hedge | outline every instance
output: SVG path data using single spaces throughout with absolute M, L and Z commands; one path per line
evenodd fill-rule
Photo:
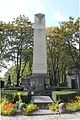
M 4 90 L 14 90 L 23 91 L 23 87 L 22 86 L 20 87 L 5 87 Z
M 55 91 L 59 91 L 66 90 L 70 90 L 68 91 L 73 90 L 71 88 L 58 86 L 52 86 L 52 90 Z
M 17 101 L 19 101 L 19 94 L 22 100 L 22 102 L 29 103 L 31 99 L 31 94 L 30 93 L 26 91 L 22 91 L 12 90 L 1 90 L 1 96 L 2 98 L 5 97 L 10 101 L 14 103 Z
M 73 98 L 77 95 L 79 95 L 79 92 L 77 91 L 71 91 L 67 90 L 69 91 L 65 90 L 67 91 L 63 90 L 65 91 L 52 91 L 52 99 L 56 102 L 59 100 L 67 101 L 68 99 L 72 99 Z

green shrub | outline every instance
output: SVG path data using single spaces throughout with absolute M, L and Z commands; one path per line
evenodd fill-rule
M 26 105 L 26 108 L 24 110 L 24 114 L 27 115 L 31 114 L 32 113 L 37 110 L 38 110 L 38 106 L 35 104 L 30 104 Z
M 8 101 L 12 102 L 13 103 L 17 103 L 15 102 L 20 100 L 18 99 L 21 99 L 23 103 L 24 102 L 28 104 L 29 103 L 31 99 L 31 95 L 27 92 L 23 91 L 11 90 L 1 90 L 1 96 L 2 98 L 6 97 Z
M 23 91 L 23 87 L 5 87 L 4 90 L 12 90 Z
M 78 93 L 78 91 L 69 91 L 65 90 L 63 91 L 53 91 L 52 94 L 52 98 L 55 102 L 59 100 L 66 101 L 69 99 L 71 99 L 75 97 Z
M 69 111 L 73 111 L 80 110 L 80 96 L 76 96 L 75 98 L 70 100 L 71 101 L 68 101 L 66 105 L 66 109 Z
M 10 102 L 5 98 L 3 99 L 2 97 L 0 100 L 0 104 L 5 104 Z
M 73 89 L 67 87 L 61 86 L 52 86 L 52 90 L 55 91 L 60 91 L 65 90 L 69 90 L 69 91 Z
M 28 95 L 23 95 L 22 93 L 21 97 L 22 101 L 28 104 L 29 102 L 30 104 L 31 97 L 28 93 Z
M 48 106 L 49 110 L 57 112 L 59 111 L 59 104 L 57 103 L 50 103 L 52 104 L 48 104 Z
M 26 104 L 30 103 L 31 97 L 31 96 L 28 92 L 22 91 L 24 92 L 17 92 L 17 94 L 22 101 L 23 102 L 28 103 Z
M 62 87 L 67 87 L 67 82 L 66 81 L 64 82 L 59 83 L 59 86 Z
M 15 101 L 19 99 L 17 95 L 17 91 L 13 90 L 1 90 L 1 96 L 2 98 L 6 97 L 7 100 L 13 103 L 15 103 Z

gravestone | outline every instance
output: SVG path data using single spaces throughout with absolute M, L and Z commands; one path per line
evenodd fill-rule
M 46 38 L 45 23 L 45 15 L 40 13 L 37 14 L 35 14 L 34 27 L 34 42 L 33 57 L 33 64 L 32 75 L 30 81 L 30 85 L 32 89 L 33 92 L 34 90 L 34 94 L 37 95 L 45 95 L 47 94 L 46 89 L 47 87 L 47 90 L 50 85 L 50 80 L 47 74 L 47 61 L 46 46 Z

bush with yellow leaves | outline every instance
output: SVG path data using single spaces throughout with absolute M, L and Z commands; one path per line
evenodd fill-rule
M 52 111 L 58 112 L 59 110 L 59 104 L 57 103 L 50 103 L 52 104 L 48 104 L 49 109 Z
M 80 110 L 80 96 L 76 96 L 76 97 L 68 102 L 67 102 L 66 106 L 66 110 L 71 111 L 75 111 Z
M 38 110 L 38 106 L 35 104 L 30 104 L 26 105 L 26 108 L 24 110 L 24 115 L 28 115 L 37 110 Z

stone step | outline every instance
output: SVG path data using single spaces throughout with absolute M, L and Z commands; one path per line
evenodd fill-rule
M 52 115 L 59 114 L 59 112 L 57 112 L 49 110 L 40 109 L 32 113 L 32 115 Z

